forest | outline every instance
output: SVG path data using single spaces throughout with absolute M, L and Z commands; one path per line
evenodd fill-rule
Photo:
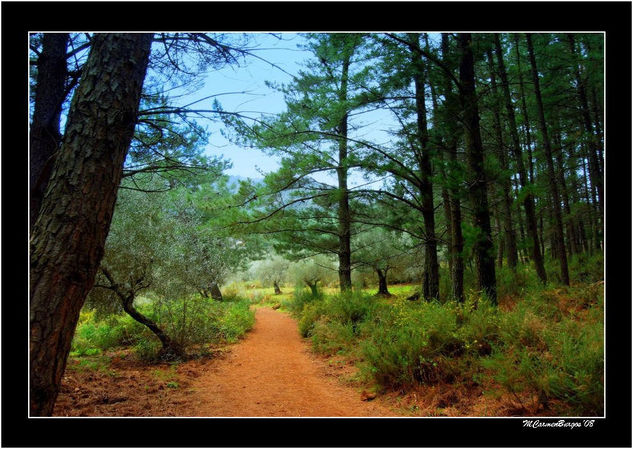
M 64 33 L 30 33 L 29 52 L 30 269 L 29 416 L 472 416 L 604 416 L 604 188 L 605 182 L 604 33 Z M 264 69 L 251 71 L 284 105 L 273 110 L 251 110 L 248 92 L 215 90 L 204 81 L 215 72 L 237 77 L 258 62 Z M 239 158 L 275 167 L 248 174 L 231 170 Z M 286 49 L 292 63 L 265 56 L 270 44 Z M 227 142 L 223 154 L 216 150 L 218 139 Z M 229 104 L 231 94 L 241 99 L 238 108 Z

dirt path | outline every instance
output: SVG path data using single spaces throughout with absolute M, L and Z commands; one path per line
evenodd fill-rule
M 239 416 L 248 417 L 279 416 L 298 417 L 313 416 L 318 417 L 351 416 L 398 416 L 376 401 L 362 401 L 360 392 L 352 387 L 345 386 L 336 378 L 327 376 L 325 363 L 310 354 L 308 345 L 300 338 L 295 321 L 284 313 L 266 308 L 259 308 L 256 312 L 256 324 L 244 340 L 236 345 L 227 357 L 212 364 L 210 370 L 195 380 L 192 385 L 194 392 L 191 416 Z

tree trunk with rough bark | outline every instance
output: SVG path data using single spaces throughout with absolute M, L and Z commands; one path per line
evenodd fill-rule
M 341 136 L 338 142 L 339 150 L 338 166 L 336 170 L 339 190 L 338 199 L 338 229 L 339 247 L 338 251 L 339 265 L 339 283 L 341 292 L 351 290 L 352 286 L 351 275 L 351 215 L 349 203 L 349 194 L 347 178 L 348 176 L 347 160 L 348 154 L 348 115 L 346 111 L 341 119 L 338 128 L 338 134 Z M 339 92 L 339 101 L 345 104 L 348 95 L 349 69 L 351 61 L 351 52 L 346 52 L 342 67 L 341 86 Z
M 491 234 L 490 215 L 487 194 L 487 182 L 484 169 L 484 152 L 481 139 L 479 124 L 479 116 L 475 86 L 474 67 L 472 48 L 472 37 L 470 33 L 462 33 L 457 36 L 460 52 L 459 77 L 461 85 L 460 97 L 463 110 L 463 119 L 465 130 L 465 145 L 470 174 L 469 191 L 473 217 L 473 224 L 479 234 L 474 244 L 474 249 L 479 289 L 496 305 L 497 299 L 494 247 Z
M 48 183 L 54 160 L 54 156 L 60 145 L 62 137 L 60 133 L 60 119 L 62 104 L 66 96 L 65 85 L 67 73 L 66 57 L 69 33 L 44 33 L 41 52 L 37 65 L 38 70 L 34 104 L 33 118 L 30 128 L 29 141 L 30 167 L 30 228 L 34 224 L 39 212 L 44 192 Z
M 52 413 L 81 307 L 94 283 L 95 275 L 101 261 L 122 175 L 123 163 L 134 132 L 141 91 L 149 56 L 152 34 L 96 34 L 78 87 L 71 104 L 64 138 L 53 168 L 38 217 L 33 227 L 30 244 L 30 411 L 32 416 L 46 416 Z

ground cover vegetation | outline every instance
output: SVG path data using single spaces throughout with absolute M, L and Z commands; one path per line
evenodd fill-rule
M 253 304 L 284 309 L 297 318 L 299 333 L 310 340 L 316 352 L 357 365 L 361 382 L 371 383 L 378 392 L 401 392 L 440 386 L 483 396 L 499 394 L 513 406 L 493 413 L 594 416 L 603 414 L 604 360 L 603 236 L 604 212 L 603 34 L 338 33 L 300 35 L 302 46 L 311 55 L 287 84 L 269 84 L 284 95 L 286 108 L 282 113 L 225 111 L 215 94 L 179 104 L 179 94 L 197 92 L 205 73 L 228 67 L 238 70 L 257 56 L 255 35 L 184 33 L 126 34 L 31 34 L 31 350 L 31 415 L 51 415 L 66 367 L 106 368 L 112 359 L 132 353 L 141 364 L 172 363 L 214 352 L 219 346 L 236 341 L 254 324 Z M 225 134 L 238 145 L 255 148 L 279 159 L 280 167 L 259 180 L 232 180 L 224 173 L 230 164 L 221 157 L 209 157 L 203 150 L 211 138 L 204 120 L 223 124 Z M 487 413 L 462 403 L 451 414 Z M 447 409 L 461 401 L 454 395 L 434 408 Z

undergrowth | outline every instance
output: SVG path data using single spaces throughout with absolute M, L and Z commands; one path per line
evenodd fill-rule
M 205 352 L 206 346 L 234 342 L 254 325 L 254 313 L 250 308 L 250 300 L 226 295 L 224 301 L 217 301 L 199 296 L 193 296 L 182 301 L 154 301 L 136 306 L 143 314 L 159 325 L 175 343 L 188 350 L 190 356 Z M 98 318 L 94 310 L 84 309 L 81 313 L 72 343 L 70 356 L 78 357 L 101 355 L 104 351 L 119 348 L 131 348 L 139 359 L 145 362 L 151 362 L 155 360 L 161 348 L 161 343 L 149 329 L 126 314 L 116 314 Z
M 310 339 L 315 352 L 330 355 L 341 354 L 356 362 L 363 378 L 382 387 L 404 391 L 423 384 L 432 385 L 448 383 L 478 385 L 482 388 L 502 388 L 524 409 L 549 411 L 553 413 L 583 416 L 597 416 L 603 413 L 604 358 L 603 291 L 599 273 L 602 268 L 601 257 L 572 260 L 572 285 L 568 287 L 551 282 L 545 287 L 529 267 L 520 266 L 515 274 L 509 268 L 499 269 L 499 296 L 504 298 L 504 307 L 494 306 L 469 289 L 465 303 L 408 301 L 405 296 L 381 298 L 359 291 L 342 294 L 313 296 L 307 290 L 298 290 L 286 307 L 298 318 L 300 335 Z

